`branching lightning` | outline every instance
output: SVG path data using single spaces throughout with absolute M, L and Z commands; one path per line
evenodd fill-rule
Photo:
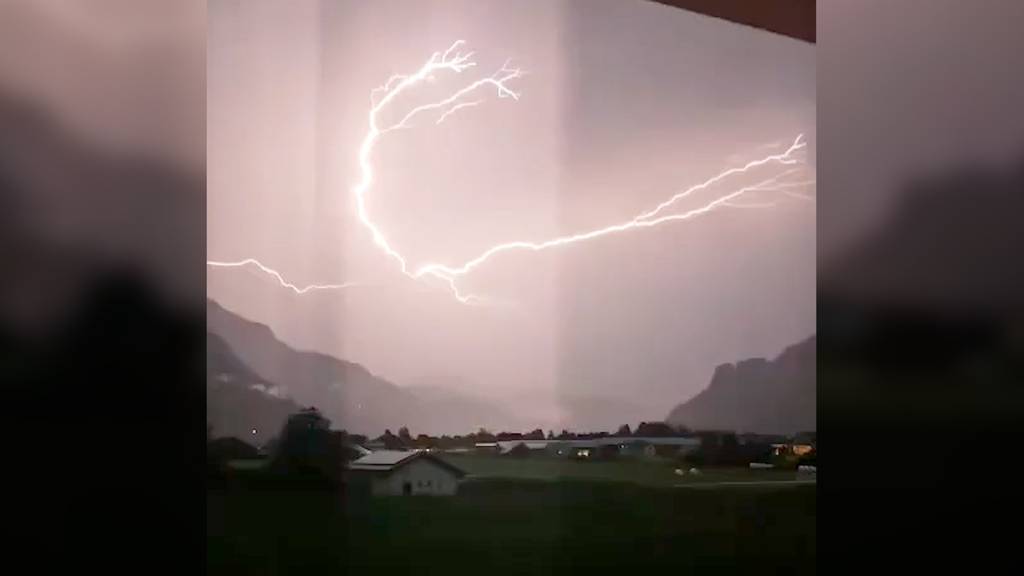
M 266 266 L 257 260 L 252 258 L 231 262 L 211 261 L 207 261 L 207 266 L 213 267 L 234 268 L 249 266 L 253 266 L 259 269 L 263 272 L 277 279 L 278 283 L 283 287 L 291 290 L 300 295 L 308 292 L 320 290 L 338 290 L 358 286 L 364 284 L 357 282 L 349 282 L 337 284 L 312 284 L 300 287 L 285 280 L 279 272 Z
M 473 81 L 440 100 L 419 105 L 406 112 L 398 122 L 381 127 L 381 115 L 397 97 L 421 83 L 435 78 L 435 73 L 446 72 L 458 74 L 476 66 L 471 52 L 463 53 L 458 50 L 465 43 L 459 39 L 443 52 L 435 52 L 419 70 L 412 74 L 395 74 L 381 86 L 371 91 L 367 131 L 359 149 L 360 178 L 352 189 L 359 221 L 368 230 L 375 245 L 388 257 L 396 261 L 402 273 L 415 281 L 429 277 L 441 280 L 457 300 L 467 305 L 484 301 L 477 296 L 462 294 L 456 281 L 499 254 L 512 251 L 537 251 L 583 242 L 610 235 L 693 218 L 721 208 L 770 208 L 775 202 L 739 202 L 739 197 L 752 192 L 779 192 L 792 198 L 813 202 L 814 198 L 791 190 L 815 184 L 813 180 L 783 182 L 779 180 L 799 171 L 799 168 L 789 168 L 774 176 L 718 196 L 698 207 L 681 212 L 668 212 L 676 203 L 700 191 L 707 190 L 730 177 L 747 173 L 757 168 L 772 164 L 791 166 L 803 162 L 797 154 L 807 147 L 801 133 L 785 151 L 751 161 L 742 166 L 728 169 L 673 195 L 653 208 L 623 222 L 587 231 L 540 241 L 518 240 L 495 245 L 459 265 L 426 263 L 411 270 L 406 258 L 390 243 L 382 230 L 370 217 L 366 198 L 374 183 L 373 150 L 386 133 L 412 127 L 411 121 L 424 113 L 441 110 L 434 124 L 440 124 L 459 110 L 482 105 L 483 99 L 468 100 L 469 95 L 485 89 L 493 89 L 498 98 L 516 101 L 521 97 L 508 83 L 523 76 L 525 72 L 507 61 L 493 74 Z M 334 290 L 352 287 L 359 283 L 315 284 L 299 287 L 286 281 L 281 274 L 250 257 L 237 262 L 207 262 L 212 267 L 238 267 L 251 265 L 276 278 L 281 285 L 301 295 L 313 290 Z

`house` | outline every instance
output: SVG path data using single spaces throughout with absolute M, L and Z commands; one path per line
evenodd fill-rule
M 771 445 L 772 454 L 776 456 L 788 456 L 790 455 L 798 457 L 804 456 L 816 450 L 816 432 L 804 432 L 796 434 L 790 441 L 777 442 Z
M 815 448 L 813 445 L 800 443 L 791 442 L 787 443 L 772 444 L 771 448 L 773 456 L 786 456 L 790 455 L 799 457 L 800 456 L 804 456 L 812 452 Z
M 427 495 L 453 495 L 457 492 L 459 480 L 465 476 L 465 471 L 425 451 L 394 451 L 384 450 L 373 452 L 356 460 L 349 465 L 350 477 L 354 483 L 365 482 L 370 487 L 370 493 L 376 496 Z
M 500 445 L 496 442 L 476 442 L 474 447 L 477 452 L 488 453 L 499 453 L 501 449 Z

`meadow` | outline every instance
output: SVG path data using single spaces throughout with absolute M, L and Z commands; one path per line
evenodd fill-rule
M 690 467 L 669 459 L 651 459 L 647 458 L 587 461 L 562 458 L 536 457 L 516 458 L 494 455 L 466 454 L 441 454 L 442 458 L 464 470 L 470 477 L 533 480 L 578 480 L 624 482 L 652 486 L 673 486 L 697 483 L 788 481 L 804 478 L 792 470 L 755 470 L 748 467 L 737 468 L 701 467 L 698 474 L 689 473 Z M 677 469 L 683 470 L 684 475 L 676 474 Z
M 472 473 L 455 497 L 374 498 L 351 487 L 343 496 L 330 491 L 247 486 L 243 483 L 208 491 L 208 573 L 213 574 L 281 574 L 303 572 L 326 574 L 400 574 L 407 573 L 502 574 L 603 573 L 644 567 L 723 572 L 814 573 L 816 556 L 816 486 L 768 485 L 738 488 L 680 489 L 662 478 L 657 465 L 630 472 L 626 463 L 572 462 L 553 460 L 522 461 L 502 479 L 504 462 L 489 457 L 458 462 Z M 743 475 L 743 470 L 705 472 L 701 480 Z

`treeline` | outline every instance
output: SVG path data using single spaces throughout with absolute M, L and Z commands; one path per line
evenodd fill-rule
M 527 432 L 500 432 L 496 434 L 482 428 L 473 434 L 448 436 L 413 435 L 407 427 L 401 427 L 396 435 L 389 430 L 372 440 L 365 436 L 331 429 L 330 422 L 313 407 L 291 415 L 277 438 L 257 448 L 235 438 L 212 438 L 208 432 L 208 460 L 211 481 L 224 480 L 229 461 L 257 458 L 267 458 L 266 478 L 298 479 L 326 485 L 337 485 L 342 463 L 356 459 L 366 452 L 362 448 L 398 450 L 430 450 L 472 449 L 480 444 L 508 441 L 587 440 L 609 437 L 660 438 L 685 437 L 699 439 L 697 447 L 681 451 L 670 444 L 655 444 L 653 448 L 657 455 L 679 458 L 692 465 L 744 466 L 752 462 L 772 463 L 777 466 L 794 467 L 803 464 L 816 465 L 816 433 L 802 433 L 791 439 L 774 435 L 740 434 L 730 431 L 694 431 L 660 422 L 641 422 L 634 431 L 627 425 L 620 426 L 614 434 L 605 431 L 578 433 L 562 430 L 558 435 L 538 429 Z M 793 450 L 798 443 L 801 448 L 799 452 Z
M 364 435 L 355 434 L 349 435 L 350 441 L 357 444 L 382 443 L 386 449 L 433 448 L 444 449 L 473 447 L 478 443 L 509 441 L 570 440 L 584 440 L 608 437 L 684 437 L 693 435 L 690 430 L 681 426 L 672 426 L 663 422 L 641 422 L 634 431 L 628 424 L 620 426 L 614 434 L 606 431 L 586 432 L 574 432 L 564 429 L 556 435 L 552 429 L 545 432 L 540 428 L 527 432 L 504 432 L 493 433 L 483 428 L 474 433 L 463 435 L 451 435 L 433 436 L 425 434 L 413 435 L 407 427 L 401 427 L 396 435 L 389 429 L 379 436 L 372 439 Z

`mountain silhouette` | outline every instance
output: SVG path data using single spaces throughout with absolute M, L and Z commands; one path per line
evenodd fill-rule
M 322 353 L 297 350 L 280 341 L 268 326 L 248 320 L 228 310 L 213 300 L 207 300 L 207 325 L 209 333 L 222 340 L 230 350 L 230 358 L 219 348 L 216 340 L 207 348 L 214 360 L 229 362 L 232 356 L 247 368 L 228 365 L 229 370 L 238 368 L 240 377 L 251 382 L 249 390 L 264 396 L 264 402 L 272 398 L 266 391 L 304 406 L 315 406 L 331 419 L 334 427 L 372 436 L 407 425 L 414 433 L 443 434 L 462 434 L 476 430 L 482 425 L 496 428 L 509 424 L 509 416 L 484 399 L 470 397 L 437 385 L 413 388 L 403 388 L 373 374 L 363 366 Z M 242 420 L 276 412 L 253 405 L 257 413 L 236 415 Z
M 670 412 L 666 419 L 671 424 L 684 425 L 692 429 L 708 429 L 777 434 L 789 434 L 816 429 L 816 337 L 812 337 L 789 347 L 773 360 L 758 358 L 720 365 L 716 369 L 708 387 Z
M 278 396 L 276 387 L 257 375 L 237 358 L 225 341 L 215 334 L 207 333 L 206 411 L 212 437 L 235 437 L 258 446 L 263 444 L 278 434 L 290 415 L 299 411 L 301 407 L 292 400 Z

